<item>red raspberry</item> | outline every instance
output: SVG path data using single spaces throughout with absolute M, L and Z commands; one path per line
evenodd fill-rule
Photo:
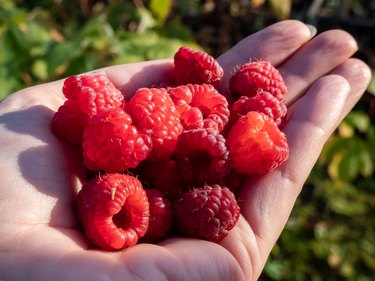
M 89 117 L 81 111 L 78 105 L 75 101 L 67 100 L 64 104 L 60 106 L 57 112 L 55 113 L 51 122 L 51 129 L 54 134 L 68 143 L 75 145 L 80 145 L 82 142 L 83 133 L 84 129 L 87 125 Z
M 156 189 L 145 189 L 149 203 L 150 213 L 149 227 L 146 233 L 139 242 L 157 242 L 166 237 L 171 227 L 173 218 L 172 205 L 170 201 L 162 195 L 160 191 Z
M 267 115 L 275 121 L 279 127 L 285 124 L 284 120 L 286 116 L 287 109 L 284 103 L 278 99 L 268 92 L 260 90 L 255 96 L 250 97 L 246 96 L 242 96 L 234 103 L 232 105 L 230 109 L 230 121 L 228 122 L 231 126 L 237 121 L 239 117 L 245 115 L 250 111 L 254 111 L 261 112 Z
M 122 106 L 124 102 L 124 98 L 120 90 L 116 88 L 112 82 L 103 74 L 93 73 L 95 74 L 77 75 L 71 76 L 65 80 L 62 91 L 67 99 L 76 101 L 82 112 L 90 116 L 98 114 L 109 109 Z
M 174 151 L 176 146 L 178 137 L 183 132 L 183 127 L 180 121 L 179 114 L 171 98 L 168 94 L 166 90 L 154 88 L 140 88 L 129 101 L 126 106 L 126 110 L 133 119 L 133 123 L 138 129 L 142 129 L 151 135 L 153 147 L 148 158 L 151 160 L 164 160 L 170 158 Z
M 226 176 L 225 176 L 221 182 L 221 185 L 223 185 L 227 187 L 229 189 L 237 196 L 238 195 L 248 176 L 244 174 L 241 174 L 237 172 L 233 169 L 230 169 L 230 170 Z
M 274 120 L 262 113 L 251 111 L 237 120 L 237 121 L 229 131 L 226 140 L 231 154 L 233 167 L 237 172 L 247 174 L 264 174 L 274 169 L 288 159 L 289 149 L 285 134 L 281 132 Z
M 194 185 L 210 184 L 219 182 L 227 173 L 229 171 L 231 164 L 230 157 L 225 138 L 215 130 L 209 128 L 207 129 L 199 129 L 184 131 L 181 135 L 176 148 L 175 156 L 178 172 L 187 183 Z
M 222 77 L 224 72 L 222 68 L 219 64 L 214 58 L 203 51 L 198 50 L 194 50 L 186 46 L 183 46 L 176 52 L 174 57 L 175 73 L 175 81 L 177 85 L 192 84 L 212 84 L 218 86 Z
M 253 61 L 245 64 L 241 66 L 237 72 L 230 78 L 229 83 L 229 88 L 232 94 L 251 97 L 256 95 L 259 89 L 270 92 L 274 96 L 280 100 L 282 100 L 287 90 L 286 86 L 282 77 L 278 70 L 269 62 L 265 61 Z
M 233 193 L 226 187 L 215 184 L 210 186 L 206 185 L 201 188 L 195 188 L 188 192 L 182 194 L 174 203 L 175 218 L 178 226 L 182 233 L 190 237 L 204 239 L 209 241 L 218 242 L 222 239 L 227 236 L 229 230 L 233 228 L 238 220 L 240 213 L 240 209 Z
M 128 175 L 120 174 L 106 174 L 99 177 L 95 178 L 84 184 L 77 197 L 77 212 L 87 238 L 95 245 L 105 250 L 115 250 L 130 247 L 136 244 L 139 238 L 143 236 L 146 232 L 149 224 L 149 205 L 147 196 L 140 182 L 137 178 Z
M 212 85 L 206 84 L 201 85 L 195 84 L 189 84 L 170 89 L 169 93 L 172 97 L 181 116 L 181 121 L 185 129 L 192 130 L 190 129 L 205 128 L 212 128 L 220 132 L 228 122 L 230 112 L 227 99 L 216 90 Z
M 107 77 L 101 74 L 90 74 L 86 75 L 77 75 L 71 76 L 65 80 L 62 89 L 65 96 L 68 100 L 61 106 L 55 114 L 51 124 L 52 130 L 57 136 L 71 144 L 81 144 L 83 132 L 87 124 L 89 118 L 110 109 L 121 106 L 125 102 L 122 94 L 112 83 Z
M 146 186 L 150 188 L 154 188 L 162 192 L 162 194 L 168 198 L 168 199 L 173 200 L 180 195 L 183 191 L 187 189 L 186 185 L 182 178 L 178 174 L 177 169 L 177 165 L 175 160 L 169 159 L 170 160 L 152 161 L 144 161 L 138 166 L 134 172 L 135 174 L 139 175 L 139 179 L 143 182 L 144 186 Z
M 116 108 L 91 118 L 84 132 L 83 139 L 83 151 L 84 163 L 87 168 L 93 170 L 104 170 L 107 172 L 121 172 L 137 166 L 142 160 L 146 159 L 150 152 L 152 147 L 151 139 L 149 135 L 136 129 L 132 124 L 131 118 L 122 108 Z
M 193 98 L 193 94 L 189 87 L 185 85 L 174 87 L 169 87 L 167 90 L 173 101 L 175 105 L 178 112 L 179 112 L 180 116 L 184 115 L 182 114 L 191 106 L 189 106 Z

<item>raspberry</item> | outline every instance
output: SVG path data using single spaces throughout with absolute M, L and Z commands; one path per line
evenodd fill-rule
M 256 95 L 259 89 L 267 91 L 280 100 L 282 100 L 287 90 L 286 86 L 282 77 L 277 69 L 273 67 L 271 63 L 266 61 L 253 61 L 245 64 L 241 66 L 235 74 L 230 78 L 229 83 L 229 88 L 232 94 L 235 95 L 246 96 L 251 97 Z
M 105 250 L 113 250 L 125 248 L 133 246 L 137 243 L 139 238 L 145 234 L 148 228 L 149 222 L 149 205 L 147 196 L 140 182 L 137 178 L 128 175 L 120 174 L 107 174 L 93 179 L 86 183 L 79 192 L 77 198 L 77 213 L 87 237 L 96 246 Z
M 170 160 L 152 161 L 145 160 L 138 166 L 134 172 L 135 174 L 139 175 L 139 179 L 143 182 L 145 186 L 159 190 L 165 196 L 169 199 L 173 200 L 182 193 L 181 192 L 187 189 L 186 185 L 182 178 L 178 174 L 177 169 L 177 165 L 175 160 L 169 159 Z
M 285 104 L 268 92 L 260 90 L 256 95 L 251 97 L 245 96 L 241 96 L 237 101 L 232 104 L 230 111 L 231 111 L 229 124 L 232 125 L 236 122 L 239 117 L 245 115 L 250 111 L 256 111 L 261 112 L 267 115 L 275 121 L 279 127 L 285 124 L 284 120 L 286 116 L 287 110 Z
M 64 80 L 63 89 L 62 88 L 64 94 L 67 99 L 54 115 L 51 124 L 54 134 L 71 144 L 81 144 L 83 132 L 87 124 L 89 118 L 110 109 L 121 106 L 125 102 L 122 94 L 112 83 L 106 76 L 99 74 L 90 74 L 86 75 L 74 75 Z
M 229 230 L 233 228 L 238 220 L 240 213 L 240 209 L 237 203 L 234 194 L 226 187 L 215 184 L 213 185 L 205 185 L 204 187 L 192 189 L 191 191 L 182 194 L 174 203 L 174 208 L 177 225 L 181 232 L 189 237 L 198 238 L 210 241 L 217 242 L 227 236 Z
M 193 94 L 189 87 L 185 85 L 174 87 L 169 87 L 167 90 L 173 101 L 175 105 L 178 112 L 179 112 L 180 116 L 182 116 L 185 111 L 190 107 L 189 105 L 191 102 L 193 98 Z
M 222 77 L 224 72 L 222 68 L 219 64 L 214 58 L 203 51 L 198 50 L 194 50 L 186 46 L 182 46 L 175 54 L 174 59 L 175 71 L 174 73 L 175 77 L 175 81 L 177 85 L 191 84 L 212 84 L 218 86 Z
M 229 131 L 226 140 L 232 159 L 232 166 L 237 172 L 247 174 L 264 174 L 274 169 L 288 159 L 289 149 L 286 137 L 284 133 L 280 131 L 275 121 L 262 113 L 252 111 L 239 118 Z
M 231 164 L 230 157 L 225 138 L 218 132 L 210 128 L 206 129 L 199 129 L 184 131 L 181 135 L 176 148 L 175 156 L 178 172 L 187 183 L 194 185 L 201 185 L 207 183 L 209 184 L 219 182 L 228 172 Z
M 93 116 L 90 120 L 84 132 L 82 145 L 83 149 L 84 164 L 89 169 L 97 171 L 104 170 L 107 172 L 121 172 L 137 166 L 142 160 L 146 159 L 150 152 L 152 147 L 151 139 L 149 135 L 141 131 L 139 131 L 132 125 L 132 121 L 129 115 L 121 108 L 115 108 L 99 115 Z
M 147 231 L 140 241 L 141 242 L 156 242 L 166 237 L 171 227 L 173 218 L 172 205 L 170 201 L 162 195 L 160 191 L 156 189 L 145 189 L 149 203 L 150 213 L 149 226 Z
M 81 112 L 79 106 L 75 101 L 67 100 L 64 104 L 60 106 L 57 112 L 55 113 L 51 122 L 51 129 L 54 134 L 68 143 L 75 145 L 78 145 L 82 143 L 83 132 L 88 122 L 89 116 Z
M 67 78 L 64 82 L 63 88 L 62 90 L 66 98 L 70 100 L 74 100 L 78 105 L 82 112 L 90 116 L 96 115 L 109 109 L 122 106 L 125 100 L 120 90 L 117 89 L 114 85 L 104 74 L 95 74 L 79 75 L 74 75 Z
M 238 173 L 233 169 L 231 168 L 227 175 L 222 179 L 221 184 L 222 185 L 226 186 L 229 189 L 237 196 L 238 194 L 245 182 L 247 177 L 247 175 Z
M 176 146 L 178 137 L 182 133 L 183 127 L 180 121 L 179 114 L 171 98 L 165 90 L 154 88 L 141 88 L 136 91 L 135 95 L 131 98 L 126 106 L 126 110 L 133 119 L 133 123 L 138 129 L 141 128 L 151 135 L 153 147 L 148 158 L 151 160 L 164 160 L 170 158 L 174 151 Z
M 229 113 L 228 102 L 225 97 L 218 92 L 212 85 L 206 84 L 201 85 L 195 84 L 189 84 L 170 89 L 168 92 L 172 97 L 181 116 L 181 121 L 185 129 L 190 130 L 200 128 L 212 128 L 220 132 L 228 122 L 230 111 Z

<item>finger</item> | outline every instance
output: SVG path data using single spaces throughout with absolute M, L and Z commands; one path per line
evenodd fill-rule
M 240 200 L 243 215 L 248 221 L 258 240 L 259 253 L 263 253 L 262 262 L 258 266 L 262 267 L 266 261 L 268 255 L 279 236 L 289 216 L 295 201 L 321 150 L 323 145 L 336 126 L 339 121 L 342 111 L 346 106 L 347 97 L 350 90 L 348 82 L 342 77 L 335 75 L 331 75 L 322 78 L 316 82 L 308 92 L 296 104 L 295 110 L 287 124 L 285 130 L 290 148 L 290 155 L 288 160 L 280 167 L 265 176 L 249 180 L 243 189 Z
M 285 97 L 286 104 L 289 105 L 305 92 L 314 81 L 330 72 L 344 62 L 356 52 L 357 46 L 356 42 L 352 36 L 344 31 L 338 30 L 333 30 L 322 33 L 307 43 L 288 59 L 279 69 L 280 73 L 282 74 L 288 89 L 288 92 Z
M 353 106 L 360 98 L 366 89 L 368 85 L 369 81 L 371 81 L 371 69 L 362 61 L 358 59 L 352 58 L 339 66 L 330 73 L 339 75 L 345 78 L 349 82 L 351 89 L 351 93 L 348 97 L 343 110 L 338 118 L 341 120 L 349 113 Z
M 241 41 L 228 51 L 219 57 L 218 60 L 224 71 L 224 76 L 222 80 L 222 84 L 224 89 L 228 87 L 228 82 L 230 77 L 234 72 L 237 66 L 249 62 L 250 59 L 263 59 L 269 61 L 274 65 L 278 65 L 292 54 L 312 37 L 309 27 L 300 21 L 290 20 L 285 20 L 272 25 L 256 33 L 249 36 Z

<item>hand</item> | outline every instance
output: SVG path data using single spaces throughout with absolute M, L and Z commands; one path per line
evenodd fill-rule
M 25 89 L 10 96 L 0 103 L 0 143 L 1 151 L 0 172 L 0 280 L 7 280 L 154 280 L 255 280 L 260 276 L 269 254 L 285 225 L 296 199 L 326 140 L 363 94 L 370 80 L 370 71 L 362 61 L 350 58 L 357 49 L 355 40 L 344 31 L 332 30 L 312 38 L 308 28 L 299 21 L 282 21 L 246 38 L 218 59 L 226 72 L 222 87 L 228 87 L 228 76 L 236 66 L 255 58 L 267 60 L 278 67 L 288 87 L 286 102 L 288 106 L 289 119 L 285 129 L 290 147 L 290 156 L 287 162 L 269 174 L 246 182 L 241 193 L 242 214 L 238 224 L 220 244 L 193 239 L 177 238 L 166 240 L 157 245 L 143 243 L 119 252 L 105 252 L 90 248 L 78 226 L 74 211 L 74 196 L 85 178 L 79 152 L 57 139 L 50 131 L 50 122 L 54 113 L 63 102 L 61 89 L 62 80 Z M 98 70 L 106 74 L 127 96 L 137 88 L 159 82 L 173 66 L 171 59 L 110 67 Z

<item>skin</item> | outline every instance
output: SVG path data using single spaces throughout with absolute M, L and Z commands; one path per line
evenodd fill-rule
M 247 62 L 250 58 L 267 60 L 277 66 L 285 79 L 288 89 L 285 99 L 288 106 L 289 118 L 285 130 L 290 147 L 290 157 L 284 164 L 265 176 L 249 179 L 242 188 L 240 201 L 242 213 L 237 225 L 220 244 L 193 239 L 179 238 L 168 239 L 157 245 L 143 244 L 118 252 L 106 252 L 90 248 L 78 226 L 73 208 L 74 198 L 82 183 L 84 173 L 79 152 L 57 139 L 50 131 L 50 121 L 54 113 L 64 101 L 61 90 L 62 80 L 25 89 L 11 95 L 0 103 L 0 143 L 1 151 L 0 172 L 0 280 L 99 280 L 258 280 L 272 248 L 283 230 L 297 198 L 327 139 L 363 94 L 371 78 L 370 70 L 364 62 L 350 57 L 358 50 L 355 40 L 343 30 L 333 30 L 322 33 L 313 38 L 307 26 L 300 22 L 288 20 L 280 22 L 244 39 L 218 59 L 226 74 L 223 80 L 223 89 L 227 89 L 229 77 L 237 65 Z M 104 73 L 129 97 L 137 88 L 161 81 L 173 66 L 171 60 L 136 63 L 97 70 Z

